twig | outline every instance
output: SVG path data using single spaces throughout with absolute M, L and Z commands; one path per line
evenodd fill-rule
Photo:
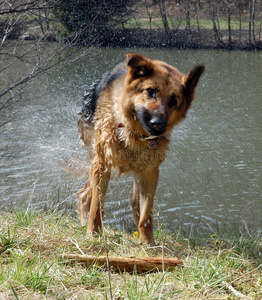
M 81 249 L 77 243 L 75 242 L 70 238 L 70 240 L 77 248 L 81 253 L 82 255 L 86 255 L 85 254 Z
M 239 280 L 243 277 L 245 277 L 249 274 L 254 272 L 262 267 L 262 265 L 261 263 L 258 267 L 244 274 L 239 277 L 238 277 L 230 282 L 230 284 L 225 282 L 226 281 L 222 281 L 223 284 L 227 286 L 226 287 L 230 288 L 228 286 L 228 285 L 232 287 L 233 288 L 231 285 L 233 283 Z M 210 294 L 210 295 L 216 292 L 218 291 L 215 291 Z M 224 288 L 222 287 L 220 288 L 218 289 L 220 290 Z
M 141 245 L 141 248 L 147 257 L 149 257 L 149 256 L 144 247 Z
M 247 276 L 248 274 L 252 273 L 257 270 L 261 268 L 262 266 L 262 265 L 261 263 L 258 267 L 244 274 L 230 282 L 232 283 L 236 281 L 237 281 L 243 277 Z
M 106 256 L 108 273 L 108 277 L 109 285 L 111 300 L 113 300 L 112 287 L 111 280 L 111 276 L 109 258 L 108 254 L 109 250 L 108 249 L 106 236 L 103 221 L 103 217 L 102 199 L 101 182 L 102 179 L 101 178 L 103 170 L 102 169 L 101 165 L 100 163 L 99 169 L 99 173 L 100 179 L 99 177 L 100 184 L 99 201 L 100 216 L 101 222 L 101 228 L 104 241 L 104 244 L 106 252 Z
M 162 269 L 163 273 L 165 272 L 164 257 L 164 245 L 162 233 L 160 223 L 160 214 L 159 210 L 157 215 L 158 219 L 158 222 L 160 237 L 162 245 Z
M 225 281 L 222 281 L 222 285 L 223 284 L 237 297 L 245 298 L 244 297 L 246 296 L 244 295 L 236 290 L 237 289 L 233 288 L 234 287 Z
M 103 225 L 102 226 L 102 230 L 104 242 L 105 247 L 106 251 L 107 268 L 108 270 L 108 277 L 110 292 L 111 300 L 113 300 L 112 290 L 111 277 L 110 267 L 109 260 L 108 252 L 107 241 L 105 231 Z M 101 224 L 103 224 L 102 221 L 102 216 L 100 213 L 101 219 Z
M 159 298 L 157 299 L 161 300 L 162 296 L 163 287 L 164 287 L 165 280 L 167 273 L 164 274 L 163 282 L 159 296 Z

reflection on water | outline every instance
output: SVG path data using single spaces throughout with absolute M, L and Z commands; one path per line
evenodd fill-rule
M 261 132 L 262 128 L 261 113 L 262 88 L 261 81 L 261 68 L 262 58 L 260 53 L 242 52 L 158 50 L 142 49 L 96 49 L 86 58 L 55 74 L 47 82 L 45 78 L 36 84 L 37 93 L 30 91 L 28 104 L 15 107 L 19 112 L 18 117 L 1 128 L 1 188 L 0 208 L 5 209 L 25 207 L 31 205 L 39 209 L 48 209 L 59 204 L 61 209 L 74 210 L 76 206 L 76 191 L 83 186 L 85 178 L 65 173 L 61 165 L 66 161 L 77 161 L 77 166 L 84 164 L 84 170 L 87 165 L 85 161 L 86 155 L 80 147 L 76 125 L 76 115 L 86 85 L 96 79 L 116 60 L 127 51 L 138 52 L 151 58 L 164 60 L 186 73 L 197 63 L 205 63 L 206 71 L 199 84 L 195 101 L 186 120 L 174 129 L 172 143 L 168 158 L 162 165 L 160 179 L 155 200 L 155 213 L 160 210 L 163 222 L 172 229 L 178 223 L 190 226 L 194 223 L 199 223 L 203 228 L 226 222 L 251 229 L 262 228 L 262 215 Z M 132 182 L 128 175 L 111 181 L 105 204 L 105 220 L 116 226 L 130 227 L 134 224 L 129 200 Z

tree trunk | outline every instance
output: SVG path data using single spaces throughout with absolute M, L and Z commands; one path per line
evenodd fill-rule
M 253 0 L 252 9 L 252 20 L 253 34 L 253 38 L 254 46 L 256 45 L 256 41 L 255 30 L 255 10 L 256 0 Z
M 185 3 L 185 8 L 186 24 L 186 30 L 190 30 L 191 27 L 190 22 L 190 8 L 191 0 L 187 0 Z
M 199 22 L 199 17 L 200 7 L 201 9 L 200 5 L 200 1 L 197 1 L 196 15 L 197 27 L 199 33 L 201 33 Z
M 252 43 L 251 35 L 252 25 L 252 8 L 253 0 L 249 0 L 249 44 L 251 47 Z
M 150 29 L 150 33 L 152 30 L 152 13 L 150 13 L 148 5 L 146 5 L 147 14 L 148 14 Z
M 219 31 L 217 27 L 216 22 L 214 8 L 212 0 L 209 0 L 209 4 L 211 15 L 213 26 L 214 33 L 215 39 L 216 42 L 218 47 L 220 47 L 221 43 L 222 43 L 219 35 Z
M 160 12 L 162 20 L 166 34 L 168 42 L 168 45 L 171 45 L 171 33 L 168 22 L 167 18 L 166 9 L 166 0 L 159 0 L 158 3 L 159 4 Z
M 261 40 L 261 30 L 262 20 L 262 16 L 260 19 L 259 33 L 258 36 L 258 43 L 257 47 L 260 48 Z
M 242 7 L 241 3 L 242 5 L 242 0 L 239 0 L 239 41 L 241 45 L 242 41 Z
M 232 45 L 232 41 L 231 28 L 231 10 L 229 4 L 228 6 L 228 10 L 227 8 L 228 14 L 228 38 L 229 46 L 231 49 Z

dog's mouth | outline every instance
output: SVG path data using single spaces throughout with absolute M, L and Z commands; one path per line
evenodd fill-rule
M 136 111 L 136 115 L 137 117 L 144 129 L 148 134 L 148 136 L 143 137 L 148 140 L 152 140 L 158 138 L 159 136 L 165 132 L 167 125 L 167 119 L 165 115 L 163 114 L 157 114 L 157 112 L 153 111 L 153 112 L 146 109 L 141 109 Z
M 156 140 L 159 136 L 149 135 L 150 136 L 145 136 L 140 134 L 136 132 L 136 134 L 140 141 L 152 141 Z

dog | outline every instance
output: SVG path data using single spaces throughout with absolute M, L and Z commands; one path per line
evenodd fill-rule
M 134 216 L 139 234 L 139 241 L 154 244 L 152 214 L 154 197 L 158 182 L 159 174 L 159 165 L 165 160 L 173 127 L 185 118 L 194 98 L 195 88 L 204 69 L 204 65 L 196 65 L 186 76 L 172 66 L 160 60 L 151 60 L 139 54 L 129 53 L 125 58 L 114 66 L 108 71 L 86 91 L 82 109 L 78 116 L 78 131 L 82 146 L 88 150 L 92 162 L 89 179 L 84 188 L 78 191 L 78 209 L 81 223 L 83 227 L 88 219 L 87 234 L 101 231 L 104 198 L 110 178 L 111 170 L 116 169 L 120 174 L 131 173 L 133 177 L 133 183 L 131 201 Z

